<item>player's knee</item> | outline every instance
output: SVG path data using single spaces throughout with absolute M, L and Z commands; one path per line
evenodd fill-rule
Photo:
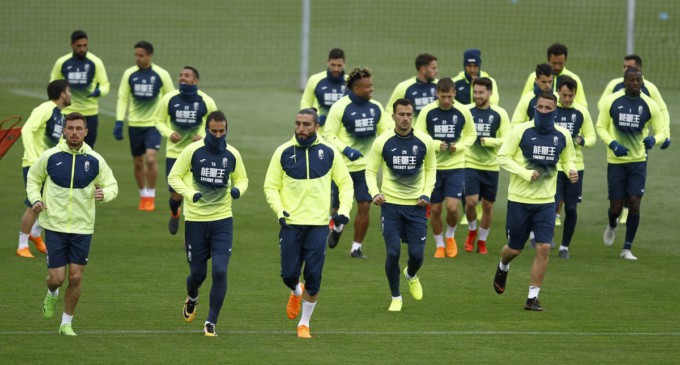
M 409 255 L 410 260 L 412 260 L 421 265 L 424 260 L 424 256 L 423 252 L 410 252 Z
M 78 271 L 76 272 L 70 272 L 69 275 L 69 285 L 73 286 L 77 286 L 80 285 L 82 277 L 82 272 Z M 63 279 L 62 282 L 63 284 Z
M 192 266 L 191 268 L 190 266 L 190 273 L 187 279 L 190 283 L 197 284 L 198 284 L 202 283 L 205 279 L 207 275 L 207 268 L 201 267 Z
M 146 155 L 145 160 L 146 165 L 149 167 L 155 167 L 157 163 L 156 156 L 155 154 L 153 155 Z
M 565 214 L 568 215 L 575 215 L 577 212 L 577 206 L 574 202 L 574 204 L 565 204 L 564 208 L 565 210 Z
M 537 244 L 536 247 L 537 256 L 543 257 L 547 257 L 549 255 L 550 251 L 550 244 L 546 243 L 542 243 L 544 244 Z
M 212 274 L 213 282 L 218 281 L 226 281 L 227 275 L 227 268 L 225 267 L 213 267 L 212 272 Z
M 48 286 L 54 286 L 61 287 L 63 284 L 65 280 L 65 275 L 51 274 L 47 276 L 47 282 Z
M 133 158 L 134 166 L 137 169 L 142 169 L 144 166 L 144 161 L 142 156 L 138 156 L 140 157 L 135 157 Z
M 400 257 L 400 251 L 399 246 L 395 247 L 388 247 L 386 251 L 386 256 L 387 260 L 395 261 L 398 262 Z

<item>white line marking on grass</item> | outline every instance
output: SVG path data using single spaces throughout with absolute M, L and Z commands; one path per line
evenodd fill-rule
M 314 331 L 315 334 L 358 335 L 440 335 L 459 335 L 463 336 L 472 335 L 492 336 L 499 335 L 538 335 L 575 336 L 680 336 L 680 332 L 588 332 L 530 331 L 526 332 L 516 331 L 331 331 Z M 202 333 L 202 330 L 83 330 L 76 333 L 86 335 L 154 335 L 191 334 Z M 277 335 L 281 334 L 288 335 L 294 334 L 294 330 L 218 330 L 218 334 L 235 334 L 239 335 L 248 334 L 268 334 Z M 0 336 L 11 335 L 24 335 L 57 334 L 57 330 L 52 331 L 0 331 Z
M 14 93 L 14 94 L 43 100 L 46 96 L 46 95 L 41 94 L 26 90 L 20 89 L 10 89 L 10 92 Z M 116 117 L 115 113 L 104 108 L 99 107 L 99 114 L 101 114 L 112 117 Z

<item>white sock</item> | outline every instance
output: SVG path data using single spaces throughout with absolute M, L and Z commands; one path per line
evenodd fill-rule
M 569 247 L 561 245 L 560 244 L 559 250 L 561 251 L 565 250 L 563 251 L 568 251 Z
M 502 259 L 499 265 L 499 266 L 502 271 L 507 271 L 505 272 L 509 271 L 510 263 L 506 264 L 508 265 L 502 263 Z
M 53 293 L 48 287 L 48 294 L 53 297 L 58 297 L 59 293 L 59 288 L 57 288 Z
M 143 189 L 139 189 L 139 194 L 141 198 L 145 198 L 146 196 L 146 188 L 141 188 Z
M 485 229 L 481 227 L 479 229 L 479 233 L 478 240 L 485 241 L 486 241 L 490 231 L 490 227 L 489 229 Z
M 362 243 L 354 242 L 353 241 L 351 251 L 355 251 L 361 249 L 362 247 Z
M 560 217 L 560 214 L 556 214 L 556 218 L 559 219 L 560 219 L 561 215 Z
M 446 238 L 451 238 L 455 236 L 455 232 L 457 227 L 453 227 L 449 226 L 447 228 L 446 234 Z
M 396 300 L 403 301 L 402 296 L 400 296 L 394 297 L 393 295 L 392 300 Z
M 73 315 L 69 315 L 64 312 L 62 315 L 62 320 L 61 325 L 70 324 L 72 323 Z
M 341 225 L 334 225 L 334 231 L 340 233 L 338 232 L 342 232 L 344 228 L 344 224 L 339 224 Z
M 34 237 L 37 237 L 41 235 L 42 229 L 39 224 L 39 220 L 37 218 L 31 229 L 30 235 Z
M 300 322 L 298 323 L 298 327 L 304 325 L 308 327 L 309 327 L 309 323 L 316 304 L 316 302 L 311 303 L 304 300 L 302 300 L 302 306 Z
M 146 188 L 147 197 L 154 198 L 155 198 L 155 195 L 156 189 Z
M 533 231 L 530 231 L 530 233 L 529 238 L 535 240 L 535 236 Z
M 293 293 L 296 296 L 301 296 L 303 292 L 302 289 L 301 283 L 299 281 Z
M 27 234 L 20 232 L 19 237 L 19 242 L 18 249 L 20 249 L 27 248 L 28 246 L 29 234 Z
M 471 221 L 469 219 L 468 221 L 468 225 L 469 231 L 475 231 L 477 228 L 477 221 L 476 219 Z
M 530 286 L 529 289 L 529 293 L 528 298 L 537 298 L 539 294 L 540 291 L 540 287 L 532 286 Z
M 445 247 L 444 237 L 443 234 L 438 234 L 440 235 L 434 235 L 434 239 L 437 247 Z

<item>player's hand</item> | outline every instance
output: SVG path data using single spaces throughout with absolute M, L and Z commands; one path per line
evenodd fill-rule
M 575 170 L 569 170 L 569 178 L 572 184 L 573 183 L 577 183 L 579 179 L 579 176 L 577 171 Z
M 648 150 L 653 148 L 656 143 L 656 141 L 654 137 L 652 136 L 648 136 L 643 139 L 643 143 L 646 149 Z
M 192 139 L 193 142 L 199 141 L 200 140 L 204 138 L 200 135 L 195 135 Z
M 358 150 L 348 146 L 343 150 L 343 154 L 351 161 L 355 161 L 361 157 L 363 157 L 363 154 Z
M 577 145 L 584 146 L 585 142 L 584 138 L 580 135 L 575 138 L 574 137 L 574 141 Z
M 196 203 L 202 198 L 203 194 L 200 192 L 198 192 L 194 194 L 192 200 L 195 204 Z
M 616 141 L 614 139 L 609 145 L 609 147 L 614 153 L 617 157 L 627 156 L 628 154 L 628 149 Z
M 540 175 L 540 173 L 538 171 L 534 170 L 532 172 L 531 180 L 529 181 L 533 182 L 537 181 L 539 179 Z
M 284 217 L 280 217 L 278 221 L 282 228 L 286 229 L 290 229 L 290 227 L 287 223 L 286 218 L 291 216 L 290 215 L 287 211 L 284 210 L 282 213 Z
M 455 153 L 457 149 L 456 148 L 456 142 L 451 142 L 449 145 L 448 149 L 450 153 Z
M 37 215 L 44 210 L 48 209 L 47 208 L 43 202 L 39 201 L 38 201 L 33 204 L 32 209 L 33 213 Z
M 170 140 L 172 143 L 176 143 L 181 140 L 182 136 L 182 135 L 176 132 L 173 132 L 170 136 Z
M 669 137 L 665 139 L 663 143 L 660 147 L 660 149 L 664 150 L 668 148 L 670 146 L 671 142 L 671 141 L 670 137 Z
M 240 198 L 240 191 L 238 188 L 234 187 L 232 187 L 231 191 L 230 189 L 231 198 L 235 200 Z
M 376 194 L 373 198 L 373 202 L 374 204 L 379 206 L 386 202 L 384 195 L 382 194 Z
M 124 121 L 116 121 L 115 124 L 113 131 L 113 135 L 116 140 L 120 140 L 119 141 L 124 139 L 123 132 Z
M 421 195 L 418 200 L 417 205 L 421 207 L 425 207 L 429 205 L 430 204 L 430 200 L 428 196 L 424 195 Z
M 337 225 L 341 225 L 348 224 L 349 222 L 349 217 L 346 216 L 341 214 L 339 215 L 337 214 L 332 217 L 334 224 Z
M 99 88 L 97 87 L 87 96 L 88 98 L 95 97 L 99 97 L 101 93 Z
M 96 186 L 95 184 L 95 189 L 93 194 L 95 201 L 103 201 L 104 199 L 104 193 L 100 186 L 97 184 Z
M 440 149 L 439 147 L 440 152 L 446 151 L 447 150 L 449 146 L 447 142 L 443 141 L 441 141 L 440 144 Z

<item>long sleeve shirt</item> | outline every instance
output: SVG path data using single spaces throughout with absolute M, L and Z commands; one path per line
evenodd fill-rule
M 79 112 L 85 116 L 90 116 L 97 115 L 99 111 L 98 102 L 99 98 L 107 96 L 110 90 L 110 85 L 106 71 L 102 60 L 90 52 L 87 52 L 84 58 L 80 59 L 76 57 L 71 53 L 63 56 L 56 61 L 51 72 L 50 78 L 50 82 L 59 79 L 63 79 L 68 80 L 72 96 L 72 104 L 68 107 L 64 108 L 62 112 L 66 115 L 72 112 Z M 89 96 L 97 87 L 100 91 L 100 95 L 96 97 Z

